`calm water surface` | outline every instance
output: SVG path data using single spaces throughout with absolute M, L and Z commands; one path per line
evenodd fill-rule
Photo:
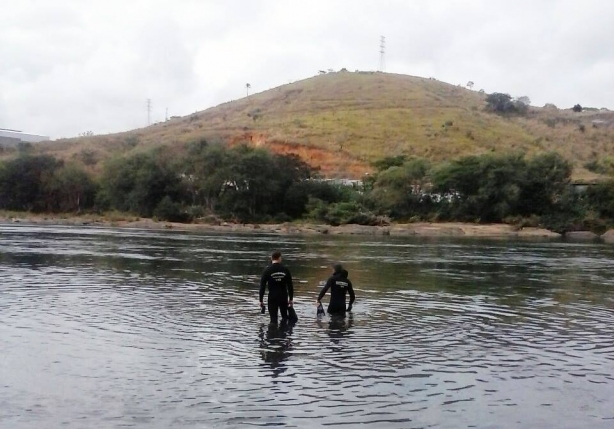
M 264 426 L 307 427 L 328 426 L 422 428 L 614 428 L 614 246 L 543 242 L 418 239 L 383 237 L 282 237 L 266 235 L 200 235 L 186 233 L 0 225 L 0 428 L 188 428 Z M 257 283 L 270 251 L 280 248 L 296 279 L 296 306 L 300 321 L 294 326 L 269 327 L 267 316 L 260 315 L 257 304 Z M 343 320 L 317 319 L 313 301 L 332 261 L 342 261 L 348 268 L 358 296 L 354 313 Z

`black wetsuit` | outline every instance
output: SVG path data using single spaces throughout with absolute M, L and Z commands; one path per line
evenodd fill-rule
M 268 299 L 268 309 L 270 316 L 272 322 L 277 323 L 278 308 L 284 321 L 288 318 L 288 301 L 293 299 L 293 286 L 291 274 L 287 267 L 279 263 L 272 263 L 263 272 L 260 283 L 259 298 L 262 303 L 265 291 L 267 285 L 269 290 Z
M 328 309 L 328 314 L 344 314 L 346 310 L 346 306 L 345 301 L 347 292 L 350 296 L 349 306 L 350 308 L 355 300 L 355 295 L 351 281 L 340 273 L 336 273 L 327 280 L 326 284 L 322 289 L 318 297 L 318 301 L 321 301 L 324 296 L 329 289 L 331 290 L 331 297 Z

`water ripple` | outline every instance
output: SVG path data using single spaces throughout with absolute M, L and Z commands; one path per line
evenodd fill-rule
M 0 426 L 14 428 L 74 426 L 79 427 L 228 427 L 263 426 L 312 427 L 320 426 L 425 428 L 430 427 L 577 427 L 610 428 L 614 417 L 614 338 L 610 324 L 614 315 L 614 292 L 610 273 L 614 252 L 608 246 L 522 242 L 431 240 L 420 241 L 390 237 L 282 237 L 259 235 L 201 235 L 184 233 L 16 226 L 0 226 L 0 410 Z M 269 252 L 280 247 L 296 277 L 296 306 L 300 323 L 273 327 L 257 309 L 257 282 Z M 341 260 L 349 268 L 358 296 L 355 312 L 344 318 L 316 318 L 313 302 L 332 262 Z

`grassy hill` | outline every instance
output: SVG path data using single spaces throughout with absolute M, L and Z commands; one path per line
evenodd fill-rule
M 526 117 L 501 117 L 486 111 L 484 94 L 435 80 L 403 75 L 359 72 L 340 72 L 317 76 L 229 102 L 185 117 L 177 118 L 145 128 L 117 134 L 60 140 L 37 147 L 38 151 L 81 162 L 95 171 L 100 169 L 102 161 L 116 154 L 140 151 L 161 146 L 173 146 L 177 152 L 187 143 L 205 139 L 235 144 L 243 142 L 268 147 L 277 152 L 298 154 L 310 164 L 321 167 L 323 173 L 330 177 L 360 177 L 371 170 L 370 163 L 385 156 L 405 154 L 439 161 L 466 155 L 521 150 L 531 154 L 555 150 L 574 162 L 576 178 L 587 178 L 591 176 L 582 166 L 587 162 L 600 159 L 614 152 L 614 112 L 595 111 L 578 113 L 554 108 L 531 108 Z

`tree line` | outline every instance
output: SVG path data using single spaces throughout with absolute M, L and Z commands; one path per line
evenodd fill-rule
M 396 221 L 463 221 L 483 223 L 500 222 L 544 227 L 561 232 L 577 229 L 603 230 L 614 225 L 614 180 L 593 186 L 585 193 L 575 193 L 570 184 L 572 165 L 558 154 L 550 153 L 529 158 L 523 154 L 491 154 L 465 157 L 447 162 L 434 164 L 424 159 L 400 156 L 383 158 L 374 164 L 375 172 L 356 187 L 339 186 L 320 179 L 318 172 L 294 155 L 282 155 L 244 145 L 230 148 L 201 141 L 190 145 L 180 155 L 167 153 L 162 149 L 115 158 L 106 163 L 100 175 L 95 176 L 77 165 L 45 155 L 21 154 L 17 157 L 0 163 L 0 209 L 20 211 L 61 213 L 102 212 L 112 210 L 169 221 L 187 222 L 214 217 L 239 222 L 281 222 L 303 219 L 336 225 L 350 223 L 373 225 Z
M 47 155 L 33 155 L 25 152 L 13 159 L 0 163 L 0 209 L 35 212 L 102 212 L 113 210 L 163 220 L 185 222 L 212 215 L 235 221 L 287 221 L 305 216 L 310 197 L 333 203 L 342 197 L 336 188 L 314 180 L 317 172 L 294 155 L 279 155 L 266 150 L 242 145 L 230 148 L 201 141 L 188 146 L 182 155 L 174 155 L 163 148 L 108 160 L 98 178 L 73 163 L 67 163 Z
M 365 196 L 367 203 L 377 211 L 385 213 L 397 220 L 459 221 L 482 223 L 502 222 L 523 226 L 540 226 L 559 232 L 582 230 L 602 231 L 614 225 L 614 179 L 589 187 L 586 191 L 578 192 L 571 184 L 572 164 L 556 153 L 546 153 L 529 158 L 522 153 L 469 156 L 443 163 L 433 164 L 423 159 L 399 157 L 391 157 L 381 160 L 375 165 L 378 172 L 372 180 L 371 189 Z

